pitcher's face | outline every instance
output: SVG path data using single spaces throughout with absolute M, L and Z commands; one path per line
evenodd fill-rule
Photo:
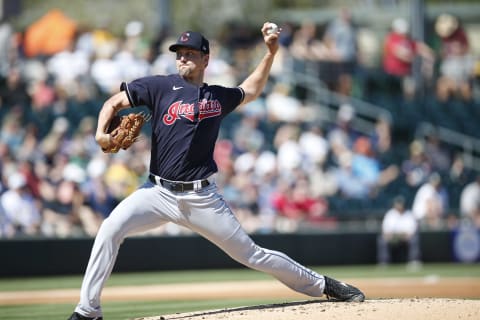
M 176 66 L 180 76 L 188 78 L 192 78 L 198 75 L 203 73 L 206 68 L 208 64 L 208 57 L 210 56 L 205 54 L 200 51 L 192 49 L 186 47 L 184 48 L 179 48 L 176 52 Z

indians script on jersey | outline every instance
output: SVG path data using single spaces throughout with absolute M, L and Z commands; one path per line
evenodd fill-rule
M 163 117 L 163 122 L 167 125 L 171 125 L 177 120 L 183 117 L 193 122 L 195 119 L 195 115 L 194 104 L 184 103 L 181 101 L 177 101 L 170 105 L 166 113 Z M 204 99 L 198 103 L 199 111 L 198 120 L 200 121 L 206 118 L 215 117 L 220 115 L 222 110 L 222 106 L 218 100 L 208 100 Z

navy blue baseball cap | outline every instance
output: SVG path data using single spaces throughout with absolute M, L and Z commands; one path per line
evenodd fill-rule
M 181 34 L 176 43 L 170 46 L 169 49 L 170 51 L 175 52 L 177 51 L 179 47 L 185 47 L 193 49 L 198 50 L 206 54 L 209 54 L 209 41 L 200 33 L 192 31 L 186 31 Z

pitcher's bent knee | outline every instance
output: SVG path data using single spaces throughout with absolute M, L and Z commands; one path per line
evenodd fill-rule
M 119 244 L 122 243 L 126 233 L 123 229 L 121 224 L 118 223 L 114 220 L 110 218 L 105 219 L 102 224 L 97 234 L 97 241 L 104 241 L 106 242 L 111 241 L 115 242 Z

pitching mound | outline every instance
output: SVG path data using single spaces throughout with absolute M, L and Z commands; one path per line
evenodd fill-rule
M 394 320 L 403 319 L 415 320 L 476 319 L 480 319 L 480 300 L 447 299 L 433 298 L 417 298 L 413 299 L 399 299 L 367 300 L 362 303 L 347 303 L 322 300 L 313 300 L 279 304 L 244 307 L 188 313 L 183 313 L 136 319 L 137 320 L 212 320 L 220 319 L 227 320 L 283 320 L 300 319 L 304 320 L 335 319 L 347 320 L 352 319 L 386 320 L 390 319 Z

